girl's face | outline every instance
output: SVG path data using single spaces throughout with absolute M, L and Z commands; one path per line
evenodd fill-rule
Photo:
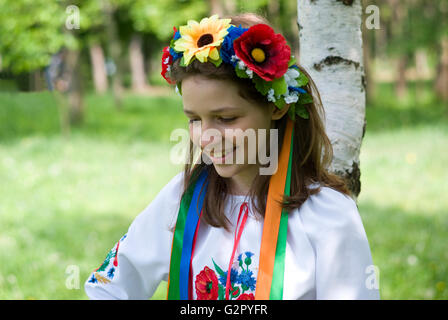
M 274 106 L 259 106 L 254 102 L 246 100 L 238 94 L 239 87 L 231 80 L 210 79 L 200 75 L 194 75 L 182 80 L 182 93 L 184 112 L 190 121 L 190 138 L 195 145 L 201 148 L 205 157 L 212 161 L 217 172 L 221 177 L 230 178 L 231 186 L 233 193 L 246 193 L 249 189 L 259 167 L 258 154 L 266 155 L 266 149 L 270 147 L 264 147 L 269 141 L 269 130 L 273 126 L 273 121 L 281 118 L 287 111 L 287 107 L 280 110 Z M 259 129 L 266 129 L 266 138 L 259 137 Z M 256 139 L 247 138 L 251 135 Z

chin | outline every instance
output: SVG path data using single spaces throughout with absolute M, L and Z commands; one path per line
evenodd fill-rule
M 223 177 L 224 178 L 231 178 L 237 174 L 242 171 L 241 165 L 231 164 L 217 164 L 213 163 L 214 167 L 219 176 Z

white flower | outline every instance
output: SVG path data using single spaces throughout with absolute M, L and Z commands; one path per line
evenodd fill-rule
M 246 66 L 244 62 L 240 60 L 239 60 L 237 64 L 238 68 L 242 70 L 245 70 L 246 68 Z
M 249 77 L 251 80 L 253 77 L 253 70 L 249 69 L 246 69 L 245 71 L 246 73 Z
M 234 62 L 239 60 L 239 59 L 236 55 L 232 55 L 230 60 L 232 61 L 230 62 Z
M 270 88 L 272 89 L 269 89 L 267 97 L 268 101 L 275 102 L 276 100 L 276 99 L 274 95 L 275 91 L 274 93 L 274 89 Z
M 300 73 L 294 68 L 290 68 L 284 75 L 285 80 L 288 86 L 295 87 L 296 87 L 298 83 L 297 82 L 295 79 L 297 79 L 300 75 Z
M 291 91 L 293 92 L 288 92 L 284 97 L 285 101 L 287 104 L 294 103 L 298 101 L 298 93 L 295 91 Z
M 169 57 L 167 57 L 163 62 L 164 64 L 168 64 L 169 60 Z

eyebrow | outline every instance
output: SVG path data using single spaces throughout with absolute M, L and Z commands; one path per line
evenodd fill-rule
M 210 113 L 219 113 L 225 111 L 234 111 L 239 110 L 239 108 L 231 107 L 224 107 L 216 109 L 210 111 Z M 192 111 L 187 109 L 183 109 L 184 113 L 187 114 L 194 114 L 196 113 Z

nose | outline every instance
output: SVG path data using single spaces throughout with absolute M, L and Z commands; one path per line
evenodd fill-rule
M 204 150 L 206 146 L 210 147 L 215 145 L 222 141 L 223 136 L 222 132 L 208 123 L 207 122 L 198 120 L 199 121 L 194 121 L 190 127 L 190 133 L 193 143 L 201 147 L 201 150 Z

